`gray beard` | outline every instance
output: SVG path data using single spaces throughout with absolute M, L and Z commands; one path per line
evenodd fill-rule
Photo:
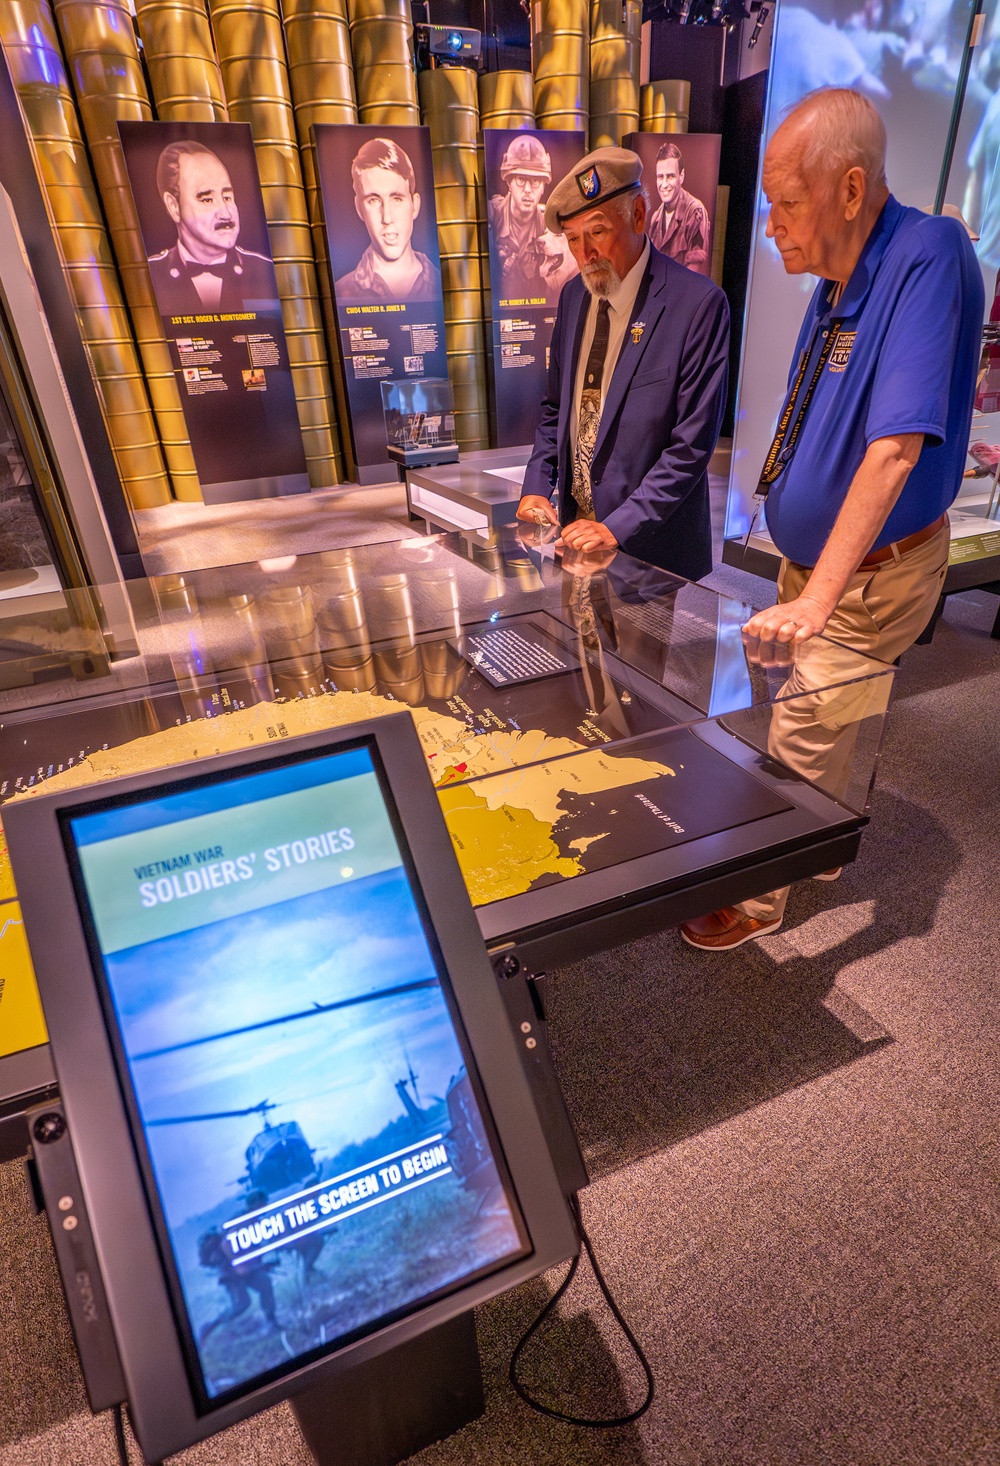
M 623 281 L 616 270 L 608 261 L 598 273 L 592 274 L 581 271 L 582 278 L 587 289 L 593 296 L 600 298 L 606 298 L 616 291 Z

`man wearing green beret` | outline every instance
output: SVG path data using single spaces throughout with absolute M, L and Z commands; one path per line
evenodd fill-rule
M 623 551 L 690 580 L 706 575 L 713 567 L 707 468 L 717 440 L 726 393 L 728 349 L 728 307 L 723 293 L 712 282 L 665 257 L 645 237 L 648 206 L 641 184 L 641 160 L 630 150 L 608 146 L 590 153 L 552 189 L 546 207 L 546 228 L 563 236 L 581 273 L 562 289 L 551 343 L 549 373 L 534 448 L 525 473 L 518 519 L 563 526 L 560 543 L 581 553 Z

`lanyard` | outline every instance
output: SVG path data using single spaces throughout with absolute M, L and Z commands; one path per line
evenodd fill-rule
M 831 321 L 824 335 L 824 341 L 811 379 L 797 413 L 795 411 L 819 328 L 818 322 L 807 347 L 802 354 L 796 378 L 787 403 L 783 411 L 758 482 L 755 498 L 759 500 L 765 499 L 770 488 L 791 460 L 801 428 L 823 370 L 826 365 L 840 330 L 841 321 Z

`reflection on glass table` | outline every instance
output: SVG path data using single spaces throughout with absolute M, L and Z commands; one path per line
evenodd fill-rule
M 537 894 L 548 910 L 552 886 L 573 887 L 570 906 L 615 899 L 645 881 L 671 881 L 712 862 L 745 860 L 764 846 L 804 840 L 818 830 L 863 823 L 893 671 L 823 638 L 798 649 L 789 665 L 745 645 L 741 628 L 752 608 L 622 555 L 572 558 L 558 553 L 550 537 L 510 527 L 497 534 L 436 536 L 153 579 L 128 586 L 138 655 L 107 664 L 107 675 L 84 682 L 54 676 L 40 625 L 0 623 L 0 647 L 14 648 L 0 700 L 0 800 L 185 762 L 410 708 L 474 904 L 482 908 Z M 802 728 L 816 729 L 814 754 L 802 756 Z
M 6 398 L 3 375 L 0 371 L 0 604 L 9 597 L 59 590 L 62 580 L 55 568 L 43 517 L 38 506 L 37 489 Z

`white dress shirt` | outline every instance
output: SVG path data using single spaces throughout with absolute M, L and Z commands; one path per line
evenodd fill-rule
M 650 243 L 646 239 L 640 257 L 628 272 L 617 289 L 607 297 L 609 304 L 609 338 L 602 379 L 601 402 L 602 414 L 607 393 L 631 317 L 640 286 L 650 256 Z M 579 415 L 579 407 L 584 385 L 583 379 L 594 335 L 600 298 L 591 295 L 576 368 L 570 429 L 572 450 L 575 456 Z

